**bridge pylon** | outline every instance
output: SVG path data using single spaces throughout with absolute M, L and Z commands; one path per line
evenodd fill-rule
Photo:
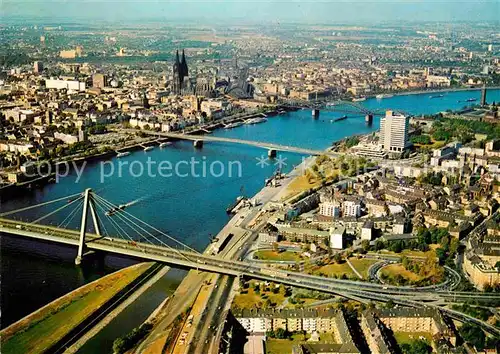
M 83 257 L 89 252 L 85 253 L 85 239 L 87 227 L 87 219 L 89 208 L 92 219 L 95 231 L 98 236 L 102 236 L 101 235 L 98 216 L 95 209 L 94 201 L 92 195 L 92 190 L 89 188 L 84 191 L 84 199 L 82 216 L 79 241 L 77 257 L 75 259 L 75 264 L 77 265 L 81 264 Z

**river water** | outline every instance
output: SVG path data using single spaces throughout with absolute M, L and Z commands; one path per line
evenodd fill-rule
M 137 151 L 122 159 L 113 159 L 105 163 L 97 162 L 87 165 L 80 179 L 73 173 L 58 182 L 2 203 L 1 211 L 12 210 L 77 193 L 91 187 L 98 195 L 116 204 L 138 201 L 127 209 L 130 213 L 190 246 L 202 251 L 210 241 L 208 237 L 217 233 L 229 219 L 224 209 L 240 195 L 252 196 L 262 188 L 264 182 L 277 168 L 275 162 L 258 163 L 267 156 L 267 150 L 243 145 L 207 142 L 202 149 L 195 149 L 190 142 L 179 141 L 163 149 L 157 147 L 150 152 Z M 43 305 L 75 288 L 132 262 L 124 258 L 109 256 L 82 268 L 74 266 L 75 249 L 25 240 L 3 235 L 2 239 L 1 256 L 2 290 L 1 288 L 2 328 L 17 320 Z M 370 132 L 379 128 L 379 118 L 375 117 L 372 127 L 366 125 L 362 116 L 350 116 L 346 120 L 330 123 L 331 119 L 344 114 L 322 111 L 318 120 L 312 119 L 309 109 L 269 118 L 268 122 L 250 126 L 246 125 L 230 130 L 216 130 L 212 135 L 275 143 L 313 149 L 325 149 L 335 141 L 348 136 Z M 370 109 L 397 109 L 417 115 L 462 108 L 466 99 L 480 97 L 480 91 L 444 92 L 444 97 L 430 99 L 431 94 L 403 95 L 380 100 L 370 99 L 359 103 Z M 146 317 L 165 295 L 170 293 L 181 277 L 178 272 L 162 283 L 164 294 L 157 286 L 154 290 L 155 296 L 145 294 L 149 306 L 136 305 L 139 316 L 127 318 L 127 329 L 116 324 L 109 337 L 138 325 L 138 319 Z M 42 221 L 54 225 L 64 224 L 77 229 L 80 216 L 68 217 L 69 208 Z M 56 206 L 52 205 L 14 216 L 24 220 L 33 220 L 54 210 Z M 303 156 L 292 153 L 279 153 L 284 163 L 281 167 L 286 172 L 301 161 Z M 178 166 L 179 176 L 160 176 L 157 165 L 164 160 L 174 169 Z M 500 101 L 500 90 L 490 90 L 487 97 L 488 101 Z M 148 160 L 154 163 L 150 174 L 146 173 Z M 111 225 L 107 224 L 107 232 L 116 235 Z M 162 236 L 158 235 L 166 243 L 173 244 Z M 138 177 L 142 165 L 145 172 Z M 121 175 L 117 172 L 122 163 Z

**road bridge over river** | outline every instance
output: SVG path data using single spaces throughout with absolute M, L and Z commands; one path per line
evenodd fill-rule
M 239 277 L 246 277 L 335 294 L 354 299 L 366 299 L 378 301 L 390 301 L 402 305 L 415 307 L 428 306 L 435 307 L 456 319 L 474 322 L 492 334 L 500 335 L 500 329 L 467 315 L 434 304 L 452 296 L 454 300 L 460 299 L 464 300 L 469 299 L 491 301 L 498 300 L 496 294 L 471 293 L 467 292 L 453 293 L 447 288 L 452 285 L 448 283 L 432 287 L 400 287 L 357 281 L 334 279 L 295 272 L 284 271 L 240 261 L 224 259 L 216 255 L 200 253 L 135 217 L 122 208 L 111 203 L 87 189 L 84 193 L 72 197 L 70 202 L 48 214 L 52 214 L 76 203 L 82 207 L 82 219 L 80 232 L 63 228 L 43 225 L 37 222 L 46 217 L 39 218 L 34 222 L 23 222 L 4 217 L 17 213 L 18 209 L 0 214 L 0 233 L 4 233 L 78 247 L 78 260 L 90 252 L 108 252 L 146 260 L 161 262 L 176 266 Z M 105 217 L 121 219 L 130 223 L 142 239 L 122 239 L 101 233 L 98 210 L 105 212 Z M 89 234 L 86 229 L 88 210 L 92 217 L 95 233 Z M 164 242 L 161 238 L 174 240 L 179 247 L 173 247 Z M 45 205 L 58 201 L 62 202 L 65 198 L 60 198 L 54 201 L 41 203 Z M 20 209 L 26 210 L 38 207 L 36 205 Z
M 217 142 L 248 145 L 269 150 L 297 153 L 307 155 L 327 155 L 333 157 L 341 155 L 340 153 L 329 151 L 311 149 L 265 142 L 257 141 L 214 136 L 210 135 L 202 135 L 168 132 L 164 132 L 144 131 L 146 134 L 180 140 L 189 140 L 195 142 Z

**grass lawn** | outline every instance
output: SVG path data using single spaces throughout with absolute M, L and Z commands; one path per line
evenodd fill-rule
M 310 298 L 299 298 L 301 299 L 296 299 L 304 302 L 303 303 L 291 304 L 289 301 L 285 306 L 285 308 L 294 308 L 306 306 L 313 303 L 320 301 L 321 300 Z
M 319 267 L 313 267 L 310 272 L 314 275 L 318 275 L 323 274 L 328 277 L 339 277 L 344 274 L 348 277 L 357 277 L 356 275 L 350 267 L 345 261 L 344 263 L 340 264 L 335 263 L 326 265 Z
M 372 265 L 378 262 L 378 260 L 363 258 L 359 259 L 355 257 L 351 257 L 349 260 L 355 269 L 362 275 L 363 279 L 368 279 L 369 276 L 368 271 L 371 265 Z
M 289 339 L 268 339 L 265 343 L 266 354 L 287 354 L 292 353 L 292 349 L 295 345 L 306 342 L 302 340 L 303 335 L 299 335 L 300 339 L 299 338 L 293 339 L 295 338 Z
M 299 261 L 303 259 L 300 254 L 299 252 L 290 251 L 278 252 L 270 250 L 262 250 L 260 251 L 256 251 L 254 254 L 255 259 L 263 260 L 284 261 Z
M 96 282 L 83 286 L 76 291 L 61 298 L 55 302 L 45 307 L 40 311 L 31 315 L 23 321 L 1 332 L 2 340 L 2 353 L 6 354 L 11 353 L 15 354 L 22 353 L 43 353 L 106 302 L 151 267 L 153 263 L 142 263 L 119 271 L 104 277 Z
M 432 334 L 429 332 L 394 332 L 394 337 L 399 345 L 410 343 L 416 340 L 420 339 L 420 337 L 424 337 L 430 345 L 432 342 Z
M 420 257 L 424 258 L 428 255 L 426 254 L 432 253 L 435 257 L 435 254 L 434 249 L 440 246 L 438 245 L 431 245 L 433 244 L 429 245 L 430 249 L 429 251 L 425 252 L 420 251 L 416 250 L 412 250 L 406 249 L 404 250 L 400 253 L 396 253 L 391 251 L 385 250 L 379 251 L 380 254 L 392 255 L 401 257 L 405 255 L 406 256 Z
M 292 347 L 301 343 L 305 343 L 310 336 L 309 334 L 304 335 L 302 334 L 294 334 L 291 339 L 272 339 L 270 338 L 265 342 L 266 354 L 288 354 L 292 352 Z M 333 333 L 320 333 L 320 342 L 309 342 L 312 343 L 335 343 L 335 339 Z
M 417 281 L 421 279 L 422 279 L 422 277 L 404 268 L 404 266 L 400 264 L 392 264 L 382 268 L 381 273 L 387 275 L 389 279 L 394 279 L 394 277 L 398 274 L 399 274 L 406 279 L 408 279 L 412 281 Z
M 233 307 L 243 309 L 249 309 L 257 307 L 259 308 L 263 308 L 267 298 L 268 299 L 277 306 L 282 305 L 286 298 L 283 293 L 279 292 L 275 294 L 271 291 L 260 292 L 260 294 L 255 293 L 255 291 L 253 287 L 256 282 L 251 280 L 249 288 L 245 289 L 246 293 L 240 293 L 235 296 L 232 305 Z M 263 295 L 267 297 L 262 298 Z M 258 282 L 262 284 L 264 282 Z
M 289 184 L 283 194 L 282 201 L 286 200 L 302 192 L 310 189 L 320 185 L 322 180 L 315 181 L 317 180 L 312 179 L 310 183 L 307 177 L 303 174 L 300 175 L 294 178 Z

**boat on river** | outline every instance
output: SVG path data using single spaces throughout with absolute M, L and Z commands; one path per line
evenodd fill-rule
M 249 119 L 245 121 L 245 124 L 249 125 L 254 124 L 262 123 L 267 121 L 267 118 L 259 117 L 255 118 Z
M 344 120 L 348 118 L 347 115 L 346 115 L 339 117 L 331 120 L 330 122 L 332 123 Z
M 231 123 L 224 126 L 224 129 L 230 129 L 238 127 L 244 124 L 243 122 L 233 122 L 235 123 Z
M 377 100 L 378 99 L 381 99 L 393 97 L 393 95 L 391 94 L 380 94 L 376 95 Z
M 118 158 L 125 157 L 131 154 L 129 153 L 131 152 L 125 151 L 127 152 L 119 152 L 116 157 Z

